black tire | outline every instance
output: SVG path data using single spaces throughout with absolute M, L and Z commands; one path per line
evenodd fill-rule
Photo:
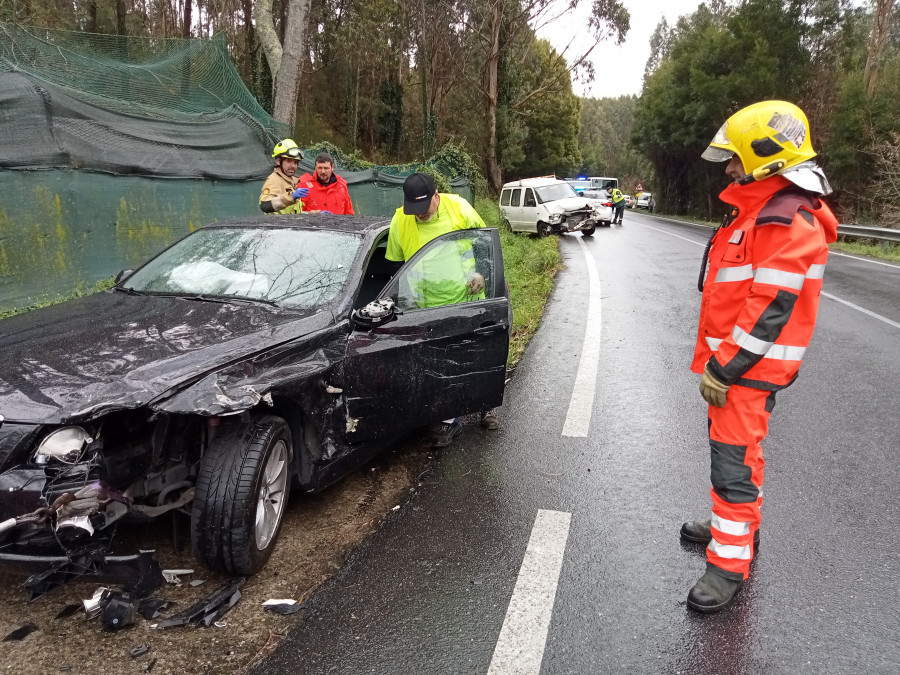
M 595 231 L 595 226 L 591 226 L 590 228 L 585 228 L 581 230 L 582 236 L 587 237 L 592 237 Z
M 542 238 L 550 235 L 550 225 L 544 222 L 540 221 L 537 224 L 537 236 Z
M 211 569 L 231 575 L 252 575 L 263 566 L 271 554 L 278 537 L 291 484 L 291 432 L 286 422 L 278 416 L 264 415 L 253 418 L 250 423 L 237 423 L 220 426 L 201 461 L 192 511 L 192 543 L 196 559 Z M 282 455 L 284 479 L 279 492 L 277 485 L 269 492 L 273 474 L 266 476 L 266 469 L 271 465 L 274 471 L 282 471 L 273 452 Z M 260 507 L 266 516 L 265 504 L 277 506 L 274 521 L 264 518 L 264 524 L 257 528 L 257 511 Z M 259 536 L 270 531 L 270 536 Z M 269 495 L 277 495 L 273 501 Z
M 511 232 L 512 230 L 510 222 L 506 219 L 503 219 L 502 224 L 502 225 L 505 229 L 507 231 Z

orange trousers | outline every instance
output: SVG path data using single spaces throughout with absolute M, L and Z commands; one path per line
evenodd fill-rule
M 760 525 L 764 466 L 761 444 L 767 433 L 769 416 L 775 405 L 775 392 L 732 385 L 727 394 L 726 405 L 722 408 L 710 406 L 708 411 L 709 441 L 711 454 L 712 540 L 707 548 L 707 562 L 718 569 L 722 576 L 735 579 L 746 579 L 749 574 L 749 566 L 754 554 L 754 536 Z

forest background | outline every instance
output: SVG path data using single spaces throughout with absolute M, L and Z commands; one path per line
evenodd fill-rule
M 720 167 L 698 158 L 722 122 L 738 108 L 762 99 L 782 98 L 800 104 L 810 118 L 814 144 L 835 190 L 832 200 L 842 221 L 900 227 L 900 22 L 892 21 L 893 0 L 737 0 L 711 0 L 672 25 L 660 20 L 653 35 L 641 95 L 615 98 L 580 98 L 573 93 L 573 81 L 616 77 L 615 64 L 602 64 L 595 74 L 589 52 L 557 51 L 535 33 L 544 25 L 563 21 L 580 0 L 296 0 L 0 0 L 0 21 L 50 28 L 157 38 L 205 38 L 222 32 L 243 81 L 264 107 L 293 128 L 295 140 L 304 148 L 324 141 L 341 148 L 347 161 L 399 164 L 427 159 L 441 149 L 469 156 L 470 177 L 481 195 L 495 194 L 505 180 L 536 175 L 616 175 L 628 191 L 638 182 L 653 192 L 662 211 L 717 220 L 724 209 L 715 197 L 726 182 Z M 624 41 L 632 18 L 619 0 L 592 0 L 589 24 L 572 28 L 590 33 L 592 43 Z

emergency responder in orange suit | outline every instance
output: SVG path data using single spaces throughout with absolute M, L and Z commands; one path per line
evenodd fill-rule
M 708 404 L 708 424 L 711 455 L 712 520 L 683 523 L 681 539 L 707 544 L 707 570 L 688 593 L 688 607 L 701 612 L 717 612 L 729 604 L 745 579 L 758 544 L 764 463 L 761 447 L 777 392 L 789 386 L 796 378 L 814 328 L 829 243 L 836 240 L 837 220 L 820 198 L 832 192 L 825 175 L 815 162 L 807 118 L 797 106 L 783 101 L 763 101 L 738 111 L 723 125 L 701 157 L 710 161 L 728 162 L 725 173 L 734 180 L 719 197 L 733 208 L 731 216 L 714 234 L 706 250 L 699 285 L 702 295 L 698 335 L 691 370 L 702 374 L 699 391 Z

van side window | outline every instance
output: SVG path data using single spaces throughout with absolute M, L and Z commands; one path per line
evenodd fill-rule
M 522 192 L 521 188 L 517 188 L 512 191 L 511 206 L 515 207 L 519 207 L 521 204 L 521 192 Z
M 535 199 L 534 194 L 531 188 L 525 190 L 524 202 L 523 206 L 528 207 L 533 207 L 537 205 Z
M 507 189 L 502 191 L 501 195 L 500 206 L 509 206 L 510 204 L 511 190 Z

